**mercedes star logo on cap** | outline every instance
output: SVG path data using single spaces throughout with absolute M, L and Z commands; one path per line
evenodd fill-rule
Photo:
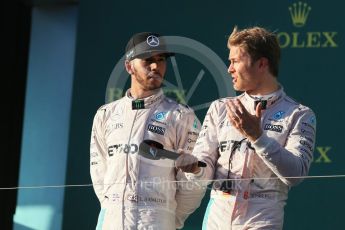
M 155 47 L 159 45 L 159 41 L 158 37 L 154 36 L 155 35 L 151 35 L 147 37 L 147 44 L 152 47 Z

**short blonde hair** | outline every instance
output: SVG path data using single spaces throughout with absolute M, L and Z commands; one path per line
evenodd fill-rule
M 281 53 L 279 44 L 277 36 L 273 33 L 264 28 L 260 27 L 252 27 L 241 30 L 240 31 L 236 25 L 228 39 L 228 48 L 230 49 L 231 46 L 238 46 L 244 49 L 250 56 L 253 62 L 257 60 L 262 57 L 268 58 L 270 73 L 277 77 L 279 72 L 279 68 L 280 54 Z

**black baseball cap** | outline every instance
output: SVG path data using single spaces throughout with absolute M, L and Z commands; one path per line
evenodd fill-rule
M 172 56 L 175 54 L 173 53 L 168 51 L 165 41 L 163 37 L 157 33 L 149 32 L 143 32 L 135 34 L 134 34 L 130 39 L 127 44 L 125 52 L 126 52 L 126 60 L 132 60 L 135 58 L 145 58 L 149 57 L 153 55 L 153 53 L 162 53 L 166 55 L 167 57 Z

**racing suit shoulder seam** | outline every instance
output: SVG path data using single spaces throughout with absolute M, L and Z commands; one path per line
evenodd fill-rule
M 292 114 L 295 113 L 300 115 L 302 112 L 302 114 L 310 112 L 311 113 L 315 115 L 314 111 L 311 108 L 296 101 L 295 100 L 288 96 L 287 95 L 284 99 L 287 101 L 285 102 L 292 104 L 290 108 L 288 110 L 292 112 Z
M 164 100 L 165 104 L 166 103 L 172 104 L 174 108 L 173 109 L 173 110 L 178 112 L 179 114 L 183 114 L 194 113 L 194 110 L 190 107 L 187 105 L 177 102 L 177 101 L 167 97 L 165 97 Z
M 293 98 L 289 96 L 285 96 L 284 99 L 286 102 L 296 105 L 297 106 L 302 104 Z
M 290 96 L 285 96 L 284 100 L 294 105 L 298 108 L 300 108 L 301 111 L 312 111 L 310 112 L 314 113 L 312 109 L 309 107 L 299 102 L 295 99 Z
M 104 104 L 97 109 L 98 110 L 96 111 L 107 110 L 117 105 L 123 101 L 123 98 L 120 98 L 120 99 Z

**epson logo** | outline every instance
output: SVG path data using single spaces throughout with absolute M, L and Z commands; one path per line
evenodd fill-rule
M 279 125 L 265 124 L 264 129 L 264 130 L 268 130 L 277 132 L 281 133 L 283 129 L 283 126 Z
M 149 124 L 148 126 L 148 130 L 154 133 L 161 134 L 159 135 L 164 135 L 165 133 L 165 128 L 162 127 Z

